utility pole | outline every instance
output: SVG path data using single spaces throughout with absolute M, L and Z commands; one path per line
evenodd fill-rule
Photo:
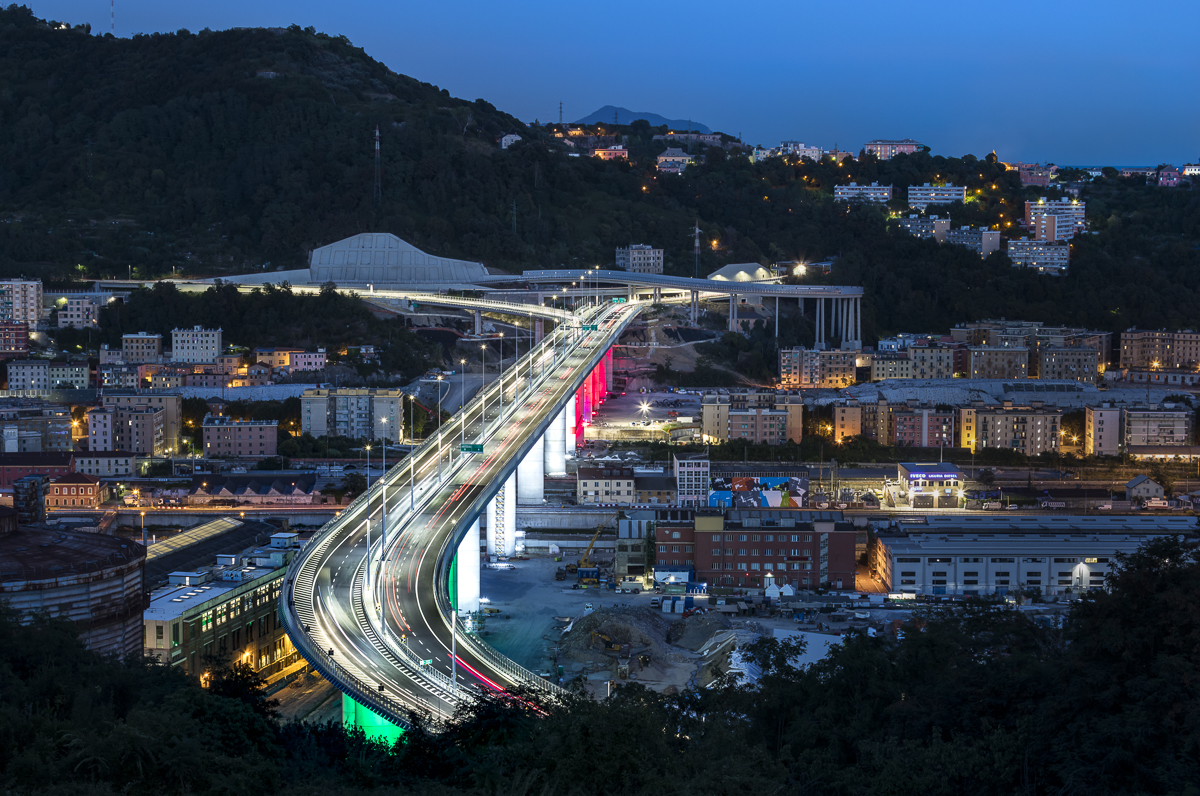
M 700 233 L 700 229 L 698 225 L 698 219 L 697 217 L 694 228 L 694 271 L 693 278 L 698 278 L 698 274 L 700 253 L 700 242 L 699 237 Z
M 560 100 L 559 107 L 559 124 L 561 125 L 563 122 L 563 104 Z
M 376 124 L 375 132 L 374 155 L 374 178 L 373 201 L 376 206 L 381 205 L 381 169 L 379 128 Z

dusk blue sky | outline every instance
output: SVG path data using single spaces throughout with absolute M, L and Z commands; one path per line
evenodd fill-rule
M 298 24 L 345 36 L 394 70 L 437 85 L 465 99 L 483 98 L 526 121 L 557 119 L 560 99 L 569 122 L 607 104 L 697 121 L 755 144 L 775 145 L 784 138 L 856 152 L 871 138 L 916 138 L 940 155 L 984 154 L 994 148 L 1002 159 L 1085 165 L 1151 165 L 1200 161 L 1200 52 L 1190 34 L 1200 27 L 1200 2 L 1190 0 L 991 2 L 928 0 L 914 4 L 861 0 L 840 3 L 782 2 L 609 3 L 457 1 L 411 2 L 315 2 L 311 0 L 204 0 L 190 3 L 143 0 L 116 0 L 116 34 Z M 109 30 L 109 3 L 105 0 L 26 0 L 38 16 Z

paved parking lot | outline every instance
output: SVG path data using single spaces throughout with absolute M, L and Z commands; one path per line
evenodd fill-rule
M 672 419 L 668 412 L 678 412 L 680 416 L 698 418 L 700 413 L 700 396 L 675 393 L 669 393 L 665 392 L 643 393 L 632 392 L 625 395 L 617 395 L 604 402 L 593 420 L 593 425 L 601 427 L 628 427 L 635 423 L 643 423 L 647 421 L 662 421 L 654 425 L 660 425 Z M 662 401 L 680 402 L 678 406 L 661 406 Z M 660 406 L 654 406 L 654 402 L 659 402 Z

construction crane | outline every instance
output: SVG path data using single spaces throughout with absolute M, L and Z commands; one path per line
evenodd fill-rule
M 620 512 L 617 512 L 606 518 L 598 525 L 595 533 L 591 539 L 587 548 L 583 556 L 580 560 L 578 566 L 582 568 L 589 568 L 593 566 L 590 556 L 594 546 L 599 536 L 606 527 L 608 522 L 620 516 Z

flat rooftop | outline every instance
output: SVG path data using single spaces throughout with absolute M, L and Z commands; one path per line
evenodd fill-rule
M 1040 515 L 1009 516 L 999 515 L 929 515 L 921 522 L 899 521 L 902 530 L 913 535 L 980 534 L 1065 534 L 1069 535 L 1105 533 L 1160 534 L 1193 534 L 1197 531 L 1195 517 L 1186 516 L 1088 515 L 1068 515 L 1064 516 Z
M 145 549 L 137 542 L 106 535 L 59 529 L 44 529 L 28 527 L 19 527 L 14 531 L 0 535 L 0 584 L 7 582 L 44 579 L 68 579 L 73 576 L 134 562 L 145 557 Z
M 158 621 L 168 621 L 193 608 L 241 586 L 243 582 L 215 581 L 197 585 L 169 586 L 152 591 L 150 604 L 143 616 L 143 620 Z

